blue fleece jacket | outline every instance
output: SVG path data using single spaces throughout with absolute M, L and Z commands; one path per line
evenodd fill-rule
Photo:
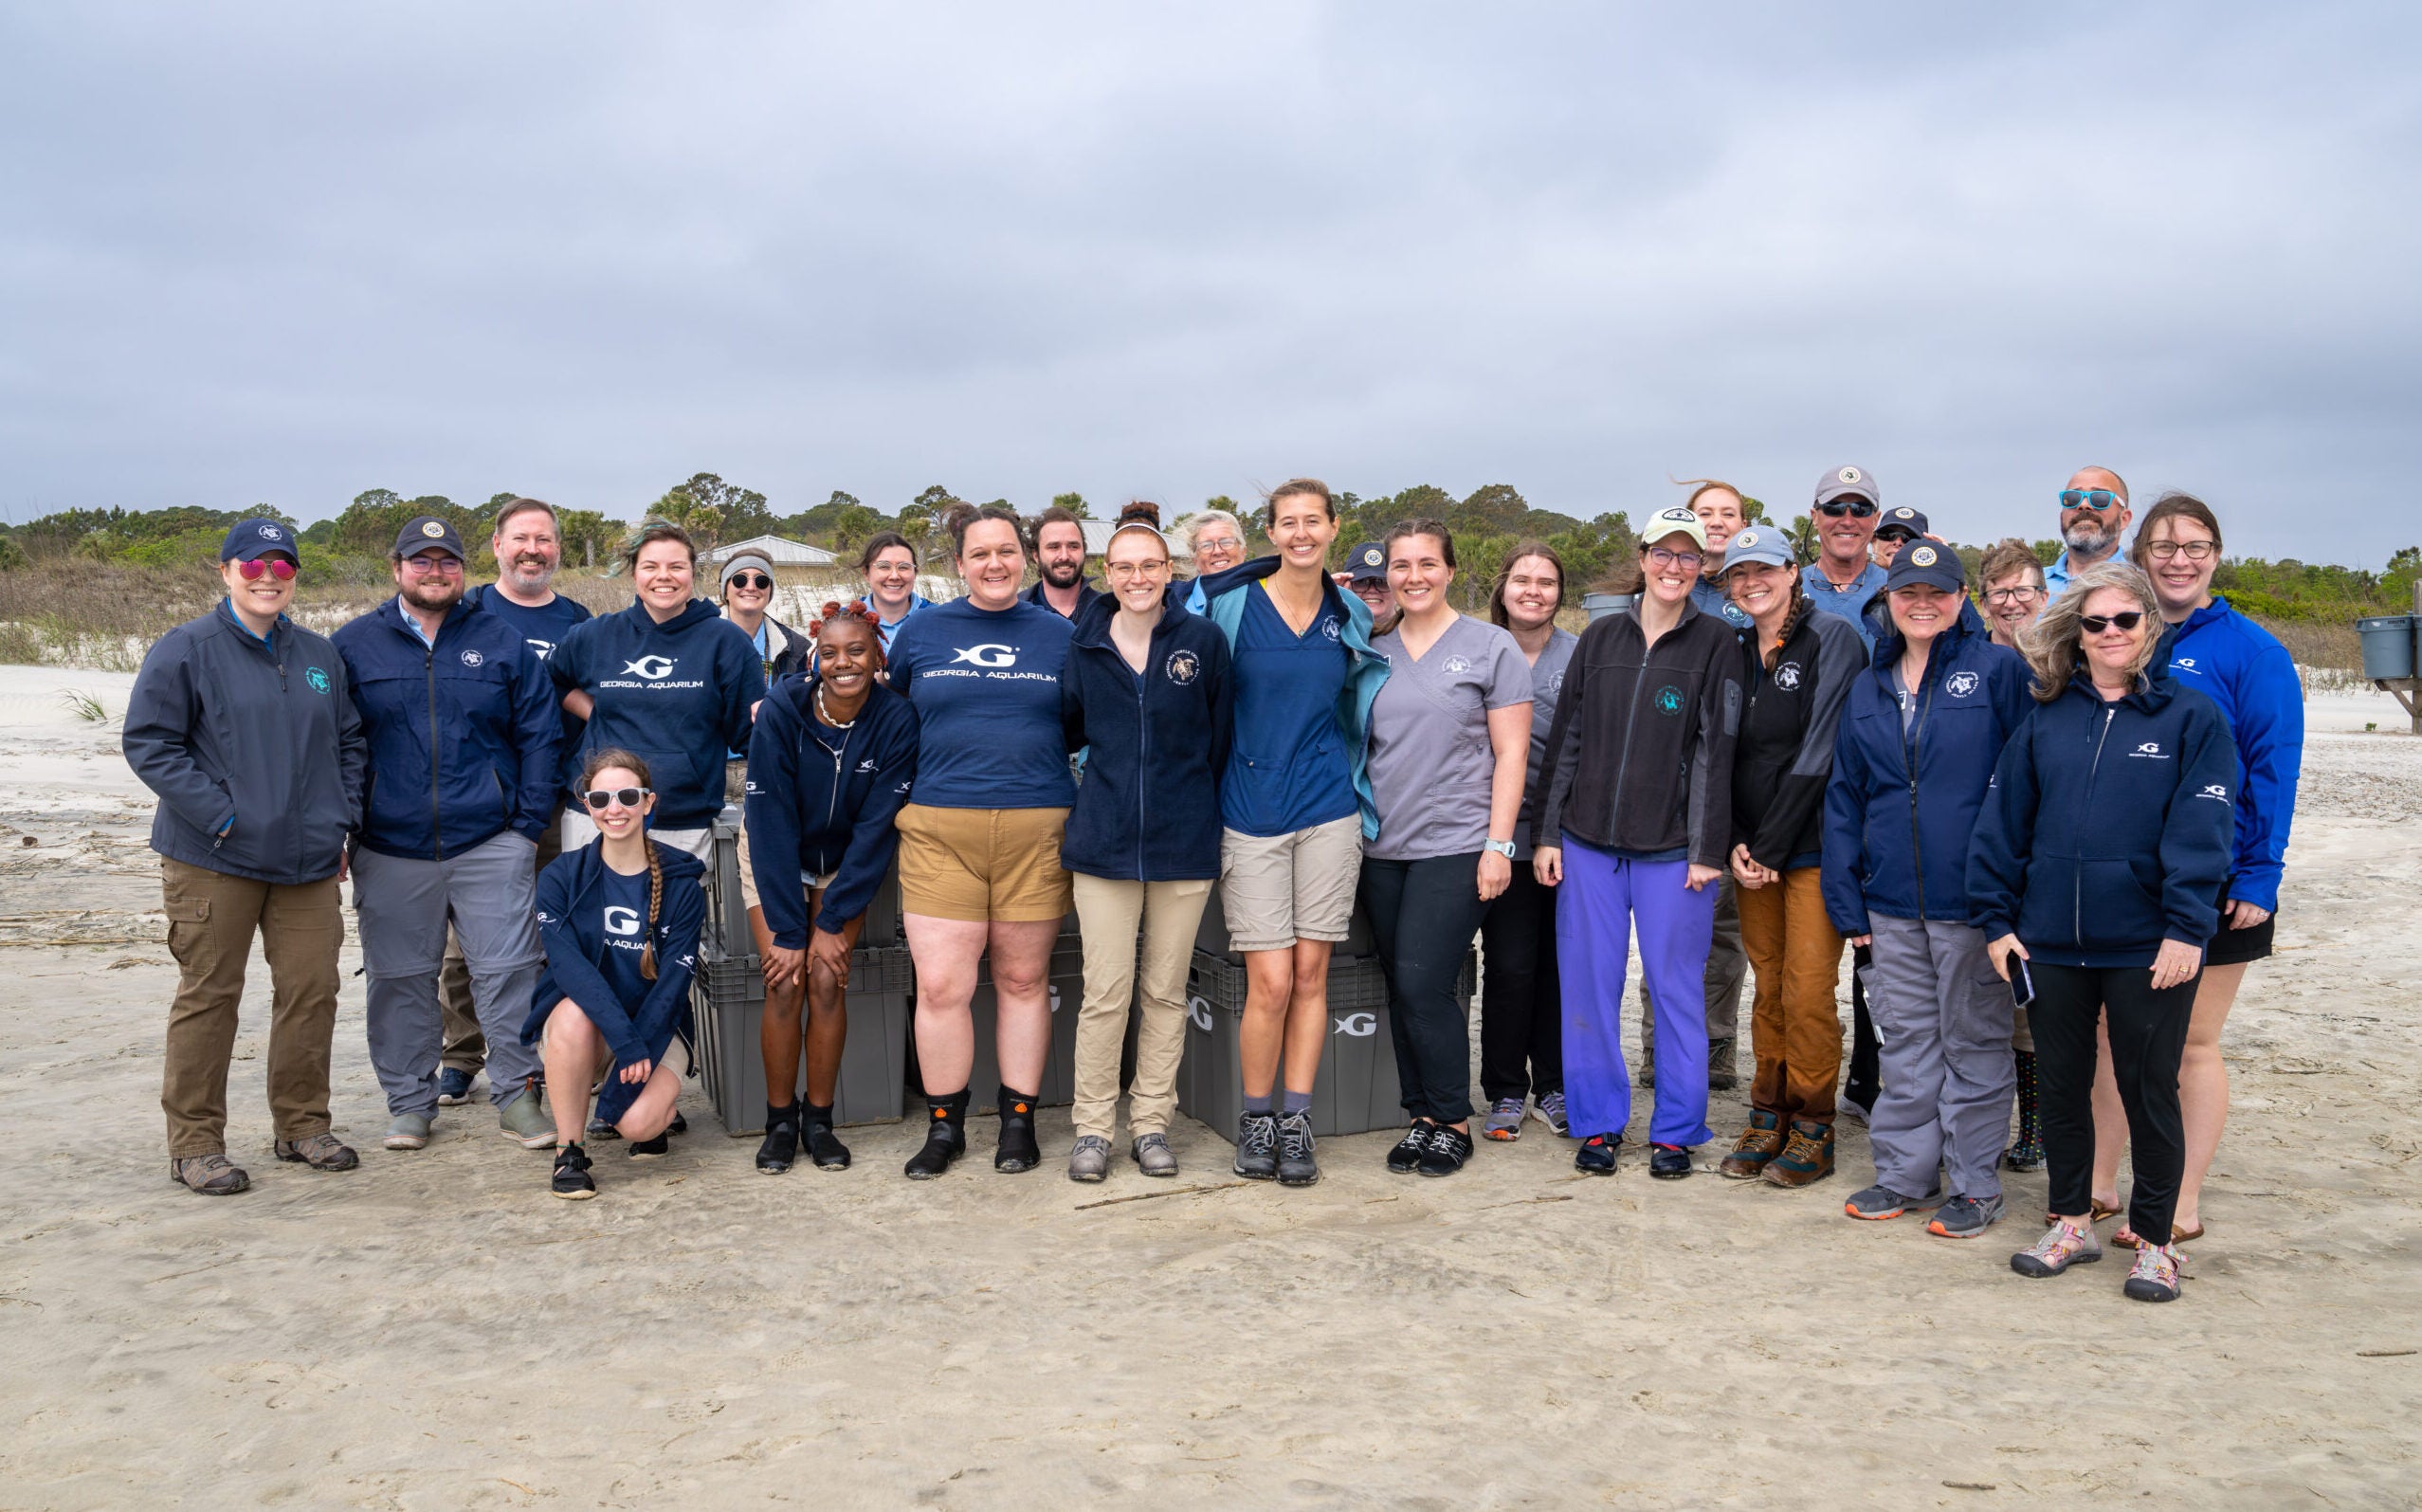
M 578 1005 L 612 1049 L 616 1066 L 661 1060 L 674 1034 L 691 1031 L 690 990 L 705 908 L 702 864 L 685 852 L 660 844 L 654 847 L 664 884 L 653 938 L 657 976 L 640 1001 L 628 1002 L 615 993 L 598 964 L 610 947 L 606 934 L 623 921 L 644 932 L 646 918 L 625 921 L 604 918 L 601 843 L 592 841 L 552 861 L 537 878 L 535 915 L 548 958 L 520 1034 L 524 1045 L 537 1045 L 553 1010 L 567 997 Z M 639 1090 L 610 1074 L 598 1099 L 595 1116 L 614 1122 Z
M 1371 707 L 1389 674 L 1389 660 L 1371 647 L 1371 611 L 1357 595 L 1343 592 L 1324 576 L 1322 588 L 1346 619 L 1339 638 L 1349 652 L 1349 671 L 1337 703 L 1337 721 L 1345 742 L 1365 840 L 1375 840 L 1379 833 L 1378 815 L 1366 766 Z M 1197 581 L 1204 606 L 1202 612 L 1219 628 L 1233 655 L 1248 598 L 1242 590 L 1279 572 L 1280 558 L 1275 555 L 1245 562 Z
M 2213 701 L 2162 675 L 2140 681 L 2136 693 L 2106 703 L 2081 673 L 2055 701 L 2038 706 L 2002 753 L 1966 862 L 1973 921 L 1990 939 L 2015 933 L 2034 959 L 2064 965 L 2100 968 L 2151 965 L 2165 938 L 2202 948 L 2218 927 L 2218 902 L 2232 858 L 2237 756 L 2225 721 Z
M 359 844 L 383 855 L 436 861 L 467 851 L 511 827 L 536 842 L 554 817 L 561 728 L 558 698 L 543 665 L 515 626 L 458 602 L 440 624 L 433 643 L 424 642 L 396 597 L 339 628 L 331 640 L 345 662 L 369 744 L 370 763 Z
M 1118 600 L 1103 594 L 1078 614 L 1062 689 L 1070 743 L 1085 749 L 1084 775 L 1065 829 L 1062 859 L 1067 870 L 1106 879 L 1147 882 L 1211 879 L 1220 875 L 1221 815 L 1219 784 L 1229 755 L 1233 696 L 1228 641 L 1211 622 L 1168 597 L 1150 639 L 1144 672 L 1134 671 L 1111 639 Z
M 723 810 L 724 766 L 729 752 L 747 748 L 753 708 L 765 695 L 763 665 L 751 640 L 706 601 L 693 599 L 681 613 L 660 626 L 642 604 L 575 626 L 545 664 L 559 689 L 587 691 L 596 702 L 575 755 L 564 773 L 568 793 L 588 753 L 610 746 L 629 751 L 646 760 L 658 803 L 651 821 L 662 829 L 690 829 L 708 825 Z
M 2303 689 L 2289 654 L 2267 631 L 2218 597 L 2170 631 L 2167 645 L 2158 659 L 2181 686 L 2204 694 L 2217 706 L 2232 736 L 2241 768 L 2235 791 L 2236 819 L 2227 897 L 2275 912 L 2300 775 L 2304 733 Z
M 1870 934 L 1869 913 L 1968 924 L 1974 912 L 1967 890 L 1967 858 L 1972 831 L 2002 748 L 2032 708 L 2025 665 L 2016 655 L 1970 627 L 1964 614 L 1934 641 L 1915 700 L 1916 715 L 1906 734 L 1892 681 L 1904 641 L 1897 630 L 1884 633 L 1867 669 L 1854 680 L 1836 739 L 1832 772 L 1826 791 L 1822 850 L 1822 895 L 1830 920 L 1846 937 Z
M 745 815 L 752 864 L 767 926 L 775 943 L 786 949 L 806 949 L 811 926 L 801 885 L 803 875 L 832 876 L 812 926 L 836 935 L 868 907 L 894 858 L 898 841 L 895 820 L 916 775 L 920 738 L 918 713 L 905 698 L 878 683 L 847 730 L 829 728 L 813 715 L 816 677 L 785 677 L 761 703 L 748 753 Z

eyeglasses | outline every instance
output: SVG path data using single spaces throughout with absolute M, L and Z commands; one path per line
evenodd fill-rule
M 730 585 L 756 591 L 770 591 L 774 585 L 773 579 L 765 574 L 752 572 L 736 573 L 729 580 Z
M 297 575 L 297 566 L 283 557 L 264 556 L 237 562 L 237 569 L 241 576 L 247 581 L 257 581 L 265 573 L 280 581 L 289 581 Z
M 2162 540 L 2146 544 L 2144 549 L 2148 556 L 2157 561 L 2168 561 L 2182 554 L 2191 561 L 2199 563 L 2210 559 L 2216 555 L 2216 543 L 2210 540 L 2199 540 L 2184 542 Z
M 1242 542 L 1234 537 L 1203 537 L 1195 543 L 1196 553 L 1242 553 Z
M 2100 634 L 2112 628 L 2126 630 L 2134 630 L 2144 617 L 2141 611 L 2132 610 L 2107 616 L 2081 616 L 2079 623 L 2084 631 L 2089 634 Z
M 584 802 L 589 809 L 602 811 L 613 803 L 628 809 L 637 809 L 643 798 L 653 790 L 638 787 L 627 787 L 615 790 L 592 790 L 582 794 Z
M 1876 513 L 1876 505 L 1868 501 L 1859 499 L 1829 502 L 1818 507 L 1818 513 L 1829 518 L 1838 519 L 1847 516 L 1862 519 L 1869 518 Z
M 1984 596 L 1990 603 L 2006 604 L 2026 602 L 2045 595 L 2047 591 L 2043 588 L 2030 585 L 1989 590 Z
M 2109 489 L 2066 489 L 2059 494 L 2059 501 L 2064 509 L 2088 508 L 2099 512 L 2124 505 L 2124 499 Z
M 1106 564 L 1105 574 L 1113 580 L 1124 580 L 1166 574 L 1170 568 L 1169 562 L 1164 559 L 1139 562 L 1117 562 Z
M 1650 560 L 1660 567 L 1679 567 L 1694 571 L 1703 566 L 1705 558 L 1702 554 L 1694 552 L 1675 552 L 1660 546 L 1651 548 L 1648 554 Z
M 453 575 L 463 572 L 463 562 L 449 556 L 440 555 L 432 556 L 424 555 L 404 558 L 402 565 L 407 573 L 415 575 Z

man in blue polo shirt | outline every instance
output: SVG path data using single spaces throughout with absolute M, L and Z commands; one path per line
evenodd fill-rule
M 2131 519 L 2126 484 L 2114 471 L 2091 465 L 2075 471 L 2059 497 L 2059 520 L 2065 551 L 2046 572 L 2048 595 L 2056 599 L 2077 574 L 2115 557 Z
M 1852 465 L 1833 468 L 1819 479 L 1813 501 L 1819 544 L 1817 560 L 1801 571 L 1802 586 L 1816 609 L 1851 619 L 1871 651 L 1876 638 L 1864 610 L 1881 591 L 1887 574 L 1885 569 L 1870 562 L 1869 544 L 1876 527 L 1881 494 L 1870 472 Z

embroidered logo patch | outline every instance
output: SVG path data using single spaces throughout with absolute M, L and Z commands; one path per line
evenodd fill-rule
M 1916 566 L 1924 567 L 1935 565 L 1939 558 L 1938 554 L 1932 546 L 1921 545 L 1911 549 L 1910 559 Z
M 1685 701 L 1684 694 L 1678 687 L 1667 685 L 1659 689 L 1654 696 L 1655 706 L 1663 713 L 1668 716 L 1678 715 L 1682 710 Z
M 461 660 L 464 665 L 476 667 L 483 665 L 484 659 L 483 653 L 476 649 L 466 648 L 461 652 Z
M 304 682 L 316 692 L 324 695 L 330 690 L 330 680 L 328 675 L 323 669 L 314 666 L 307 669 Z
M 1961 671 L 1955 674 L 1946 681 L 1945 688 L 1954 698 L 1962 698 L 1972 695 L 1979 685 L 1980 679 L 1974 671 Z
M 1444 665 L 1444 670 L 1452 675 L 1459 675 L 1469 672 L 1472 668 L 1472 663 L 1466 658 L 1458 655 L 1449 658 Z
M 1775 672 L 1775 682 L 1777 687 L 1787 691 L 1795 689 L 1800 685 L 1802 675 L 1800 665 L 1794 662 L 1786 662 L 1777 666 Z
M 1199 661 L 1195 654 L 1188 650 L 1181 649 L 1173 652 L 1166 661 L 1164 670 L 1169 681 L 1181 686 L 1191 684 L 1199 674 Z

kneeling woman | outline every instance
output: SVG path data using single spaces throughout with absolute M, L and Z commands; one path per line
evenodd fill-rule
M 537 916 L 548 959 L 521 1039 L 541 1046 L 559 1148 L 551 1186 L 556 1196 L 581 1200 L 595 1195 L 590 1159 L 579 1141 L 588 1120 L 588 1089 L 609 1053 L 612 1059 L 597 1096 L 596 1116 L 630 1141 L 631 1157 L 663 1156 L 683 1075 L 689 1066 L 690 988 L 704 909 L 701 864 L 692 856 L 648 839 L 646 820 L 656 805 L 646 762 L 628 752 L 608 748 L 592 751 L 582 767 L 576 793 L 599 837 L 554 861 L 537 881 Z
M 2098 1017 L 2106 1017 L 2111 1058 L 2135 1152 L 2130 1226 L 2138 1236 L 2170 1235 L 2185 1157 L 2178 1078 L 2206 947 L 2219 929 L 2218 898 L 2231 872 L 2238 751 L 2216 703 L 2174 680 L 2160 657 L 2159 603 L 2139 570 L 2114 561 L 2081 572 L 2039 623 L 2022 635 L 2039 705 L 2003 751 L 1967 860 L 1968 889 L 1995 970 L 2030 996 L 2053 1221 L 2035 1244 L 2012 1258 L 2019 1274 L 2046 1278 L 2101 1254 L 2089 1224 Z M 2123 1289 L 2138 1301 L 2169 1302 L 2179 1292 L 2176 1245 L 2144 1243 Z
M 749 913 L 768 988 L 761 1021 L 761 1048 L 768 1090 L 767 1133 L 755 1163 L 769 1175 L 789 1170 L 803 1141 L 818 1168 L 846 1169 L 851 1153 L 832 1133 L 834 1090 L 847 1032 L 847 993 L 851 960 L 867 909 L 892 863 L 898 841 L 895 820 L 916 773 L 919 729 L 915 709 L 880 681 L 885 664 L 879 622 L 864 605 L 829 603 L 810 628 L 815 656 L 807 677 L 784 679 L 760 705 L 749 749 L 745 819 L 757 902 Z M 791 1096 L 801 1075 L 803 998 L 806 1007 L 804 1109 Z

